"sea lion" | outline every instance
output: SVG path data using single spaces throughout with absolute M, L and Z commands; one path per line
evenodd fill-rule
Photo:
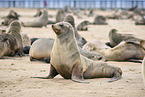
M 41 27 L 46 26 L 46 25 L 48 21 L 48 13 L 46 9 L 44 9 L 42 15 L 35 20 L 30 22 L 24 22 L 22 23 L 24 27 Z
M 74 17 L 70 14 L 69 14 L 64 18 L 64 22 L 66 22 L 70 23 L 73 27 L 75 35 L 75 37 L 77 41 L 78 46 L 82 48 L 84 44 L 85 45 L 87 42 L 87 40 L 83 37 L 80 35 L 79 34 L 77 31 L 76 27 L 75 26 L 75 22 Z
M 27 53 L 30 48 L 29 54 L 31 62 L 32 61 L 37 61 L 35 60 L 39 61 L 43 61 L 49 63 L 50 63 L 50 59 L 52 48 L 54 44 L 55 39 L 49 38 L 41 38 L 37 40 L 32 44 L 31 48 L 29 47 L 27 47 L 23 48 L 24 52 L 25 52 Z M 105 57 L 98 53 L 96 53 L 84 50 L 83 49 L 79 47 L 80 54 L 81 54 L 86 57 L 93 60 L 97 61 L 99 60 L 106 61 Z
M 51 58 L 50 57 L 50 56 L 54 42 L 55 40 L 51 38 L 41 38 L 37 40 L 31 45 L 31 47 L 29 53 L 30 59 L 31 61 L 38 60 L 42 60 L 43 62 L 43 60 L 46 62 L 49 63 L 50 60 L 47 62 L 47 60 L 46 61 L 44 59 Z
M 63 10 L 65 11 L 63 12 L 70 13 L 72 12 L 69 6 L 65 6 Z
M 55 76 L 59 74 L 66 79 L 71 79 L 76 82 L 78 82 L 85 83 L 84 78 L 86 79 L 89 78 L 106 77 L 114 77 L 108 81 L 110 82 L 115 81 L 121 78 L 122 72 L 122 71 L 119 67 L 115 67 L 108 65 L 106 64 L 108 63 L 101 62 L 97 62 L 89 59 L 81 55 L 78 48 L 74 34 L 74 30 L 70 23 L 65 22 L 61 22 L 53 25 L 52 24 L 52 29 L 53 29 L 56 35 L 55 40 L 51 54 L 51 61 L 50 72 L 48 76 L 46 77 L 37 77 L 35 78 L 51 79 L 55 77 Z
M 88 17 L 90 17 L 94 16 L 94 11 L 95 10 L 91 9 L 89 11 Z
M 97 41 L 91 41 L 93 42 L 88 42 L 84 45 L 82 49 L 88 51 L 93 51 L 99 49 L 106 49 L 111 48 L 104 43 L 105 42 Z
M 87 26 L 91 23 L 88 21 L 84 21 L 82 22 L 77 26 L 77 30 L 80 31 L 87 31 L 88 29 L 88 27 Z
M 109 61 L 135 61 L 140 62 L 136 60 L 142 60 L 145 55 L 145 40 L 141 40 L 139 43 L 135 42 L 122 42 L 113 48 L 107 49 L 98 49 L 94 50 L 95 53 L 95 51 L 101 54 Z
M 24 55 L 23 52 L 23 44 L 21 34 L 21 24 L 19 20 L 14 20 L 10 25 L 7 32 L 6 33 L 13 36 L 13 38 L 14 36 L 17 42 L 18 47 L 17 51 L 20 56 Z
M 129 42 L 127 41 L 132 42 L 130 41 L 135 42 L 139 42 L 141 39 L 135 37 L 134 35 L 130 34 L 122 34 L 117 32 L 119 31 L 115 29 L 111 29 L 109 33 L 109 38 L 111 47 L 113 47 L 117 45 L 121 42 L 124 41 Z
M 60 9 L 60 11 L 59 9 L 56 15 L 56 23 L 61 22 L 64 20 L 65 14 L 64 10 Z
M 23 54 L 22 47 L 23 49 L 22 39 L 20 34 L 21 26 L 20 22 L 18 20 L 14 20 L 13 23 L 12 21 L 9 27 L 8 32 L 0 35 L 0 57 L 5 56 L 15 55 L 16 53 L 20 56 L 24 55 Z
M 143 82 L 145 86 L 145 56 L 142 62 L 142 70 Z
M 105 17 L 101 15 L 97 15 L 94 20 L 93 24 L 96 25 L 108 25 L 107 21 L 106 23 L 106 18 Z
M 20 15 L 18 15 L 15 11 L 11 10 L 10 10 L 9 14 L 5 17 L 4 18 L 4 22 L 3 20 L 2 25 L 8 26 L 13 20 L 19 20 Z

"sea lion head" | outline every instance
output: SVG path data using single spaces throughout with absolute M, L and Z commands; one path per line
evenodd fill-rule
M 116 34 L 118 30 L 114 29 L 111 29 L 109 33 L 110 34 Z
M 56 35 L 60 35 L 70 33 L 72 31 L 73 31 L 72 25 L 70 23 L 64 22 L 61 22 L 57 23 L 53 25 L 52 24 L 52 28 L 56 34 Z
M 68 15 L 64 18 L 64 22 L 68 22 L 69 23 L 74 27 L 75 27 L 75 21 L 73 16 L 69 14 L 70 15 Z

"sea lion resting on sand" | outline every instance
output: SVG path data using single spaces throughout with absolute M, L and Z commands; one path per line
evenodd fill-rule
M 21 29 L 21 25 L 19 21 L 18 20 L 14 20 L 10 25 L 7 33 L 5 33 L 0 35 L 0 42 L 1 40 L 0 45 L 0 57 L 4 56 L 13 55 L 16 53 L 18 53 L 21 57 L 23 54 L 23 50 L 22 52 L 23 47 L 22 40 L 20 33 Z
M 52 49 L 52 48 L 54 44 L 55 39 L 49 38 L 41 38 L 37 40 L 32 44 L 32 45 L 29 52 L 30 60 L 33 61 L 38 60 L 43 61 L 49 63 L 50 63 L 50 59 L 51 55 L 50 56 Z M 106 61 L 106 60 L 101 54 L 92 52 L 86 51 L 79 47 L 80 54 L 81 54 L 90 59 L 97 61 L 99 60 Z
M 87 25 L 91 24 L 90 23 L 89 21 L 85 21 L 81 22 L 77 27 L 77 30 L 80 31 L 87 31 L 88 29 Z
M 121 78 L 122 72 L 120 68 L 119 67 L 115 67 L 108 65 L 106 64 L 108 63 L 94 61 L 87 58 L 81 55 L 78 48 L 74 34 L 74 32 L 73 28 L 69 23 L 65 22 L 62 22 L 52 25 L 52 29 L 53 29 L 56 35 L 56 37 L 51 54 L 51 64 L 49 76 L 45 77 L 34 77 L 36 78 L 51 79 L 55 77 L 55 76 L 59 74 L 63 77 L 67 79 L 71 79 L 76 82 L 85 82 L 84 79 L 84 78 L 88 78 L 107 77 L 114 77 L 108 81 L 110 82 L 115 81 Z
M 111 29 L 111 31 L 109 33 L 110 46 L 113 47 L 117 45 L 121 42 L 124 41 L 129 42 L 127 41 L 131 42 L 129 41 L 135 42 L 139 42 L 141 39 L 135 37 L 134 35 L 130 34 L 122 34 L 117 32 L 119 31 L 115 29 Z
M 3 20 L 2 24 L 7 26 L 14 20 L 19 20 L 20 15 L 18 15 L 15 11 L 11 10 L 10 10 L 9 14 L 5 17 L 4 18 L 4 22 Z
M 22 23 L 24 27 L 41 27 L 46 26 L 46 25 L 48 21 L 48 13 L 46 9 L 44 9 L 42 15 L 35 20 L 30 22 L 24 22 Z
M 108 25 L 107 21 L 106 23 L 106 18 L 105 17 L 101 15 L 97 15 L 94 20 L 93 24 L 96 25 Z
M 106 49 L 111 48 L 104 43 L 105 42 L 97 41 L 91 41 L 93 42 L 88 42 L 84 45 L 82 49 L 86 50 L 87 51 L 93 51 L 97 49 Z
M 122 42 L 113 48 L 107 49 L 96 49 L 96 48 L 93 50 L 91 51 L 96 52 L 102 54 L 109 62 L 109 60 L 112 61 L 131 61 L 140 60 L 140 59 L 142 60 L 145 55 L 145 40 L 141 40 L 139 43 L 135 42 Z

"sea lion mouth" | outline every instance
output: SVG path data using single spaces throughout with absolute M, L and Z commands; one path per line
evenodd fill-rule
M 61 29 L 58 29 L 60 28 L 56 25 L 52 25 L 52 28 L 57 35 L 60 35 L 61 33 Z

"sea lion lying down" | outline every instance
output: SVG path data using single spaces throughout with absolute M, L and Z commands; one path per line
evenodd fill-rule
M 103 55 L 106 59 L 106 60 L 111 61 L 133 61 L 142 60 L 144 58 L 145 54 L 145 40 L 141 40 L 140 42 L 122 42 L 113 48 L 107 48 L 109 49 L 100 48 L 102 49 L 98 48 L 94 47 L 95 48 L 90 47 L 90 49 L 86 48 L 89 50 L 91 50 L 91 51 L 99 53 Z
M 55 39 L 49 38 L 41 38 L 37 40 L 32 44 L 32 45 L 29 52 L 30 60 L 33 61 L 37 60 L 42 61 L 49 63 L 50 63 L 50 56 L 52 49 L 52 48 L 54 44 Z M 88 51 L 86 51 L 79 47 L 79 49 L 80 53 L 88 58 L 96 61 L 99 60 L 106 61 L 106 60 L 101 54 Z
M 24 27 L 41 27 L 46 26 L 48 19 L 48 13 L 46 9 L 44 9 L 43 12 L 40 17 L 39 17 L 33 21 L 28 22 L 24 22 L 22 23 Z
M 123 41 L 130 42 L 130 41 L 135 42 L 140 42 L 138 41 L 142 40 L 136 37 L 132 34 L 126 34 L 118 33 L 118 30 L 114 29 L 112 29 L 109 31 L 109 35 L 110 45 L 112 47 L 114 47 Z
M 53 29 L 56 35 L 55 41 L 52 49 L 51 56 L 51 61 L 50 72 L 48 76 L 46 77 L 34 77 L 36 78 L 51 79 L 55 77 L 55 76 L 59 74 L 66 79 L 71 79 L 76 82 L 80 82 L 85 83 L 84 78 L 88 78 L 107 77 L 113 77 L 108 81 L 110 82 L 115 81 L 121 78 L 122 72 L 122 70 L 118 67 L 111 66 L 106 63 L 102 62 L 99 62 L 91 60 L 80 54 L 76 40 L 74 34 L 74 30 L 70 23 L 65 22 L 61 22 L 53 25 L 52 24 L 52 29 Z
M 23 49 L 22 51 L 23 47 L 22 39 L 20 34 L 21 28 L 21 23 L 17 20 L 15 20 L 12 22 L 11 23 L 7 32 L 8 33 L 4 33 L 0 35 L 0 57 L 5 56 L 11 56 L 15 54 L 16 53 L 21 56 L 23 55 Z

